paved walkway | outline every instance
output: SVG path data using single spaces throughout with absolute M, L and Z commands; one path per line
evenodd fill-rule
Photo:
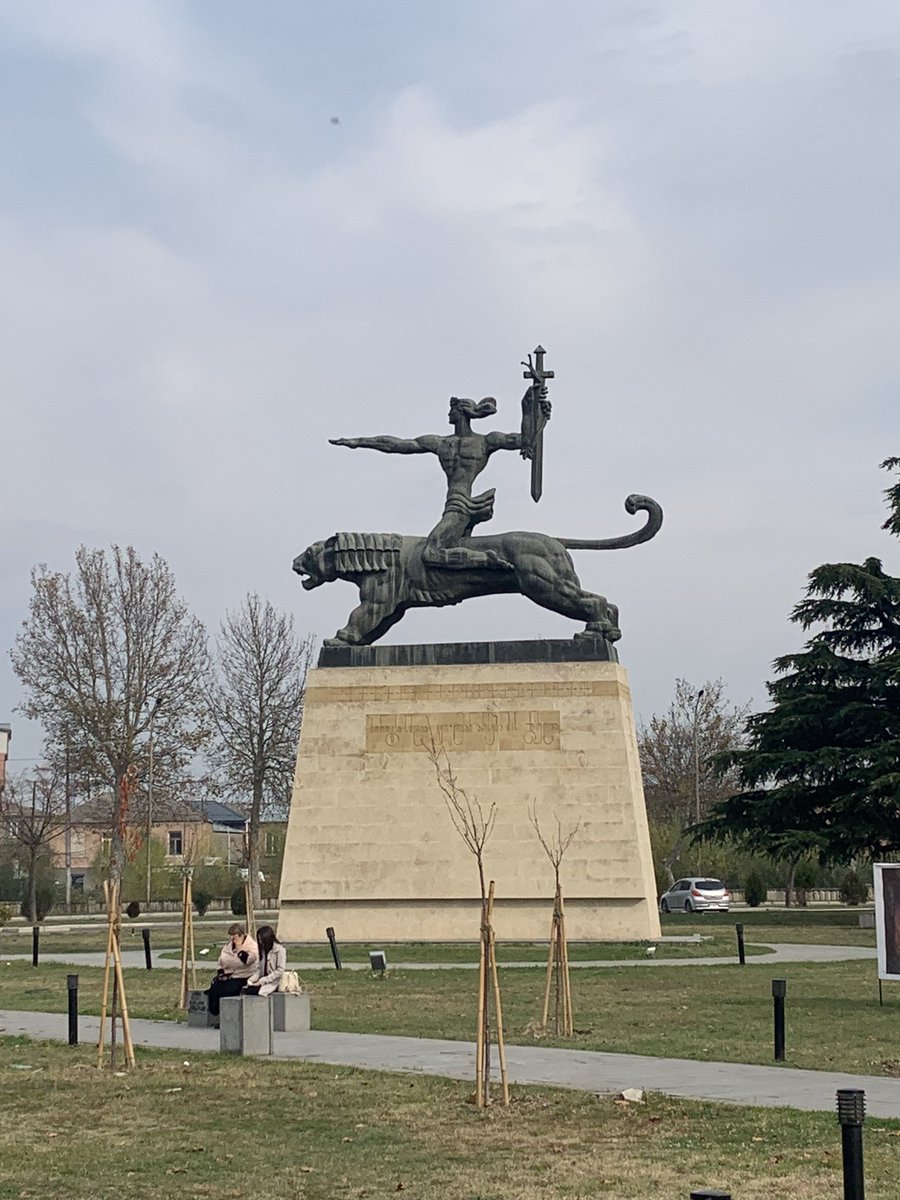
M 557 1086 L 612 1095 L 628 1087 L 639 1087 L 678 1098 L 711 1100 L 743 1105 L 794 1108 L 815 1111 L 834 1111 L 836 1089 L 850 1087 L 865 1089 L 867 1110 L 871 1116 L 900 1118 L 900 1079 L 730 1063 L 706 1062 L 529 1046 L 506 1045 L 507 1066 L 510 1083 Z M 275 1057 L 378 1070 L 442 1076 L 457 1079 L 474 1079 L 475 1047 L 469 1042 L 313 1031 L 303 1034 L 276 1034 Z M 197 1053 L 218 1051 L 219 1032 L 175 1023 L 135 1019 L 131 1021 L 135 1044 Z M 0 1034 L 46 1040 L 67 1040 L 67 1017 L 63 1014 L 0 1010 Z M 89 1043 L 98 1038 L 99 1020 L 95 1017 L 81 1017 L 78 1028 L 82 1042 Z
M 792 962 L 835 962 L 876 958 L 876 949 L 867 947 L 785 943 L 769 945 L 773 953 L 748 956 L 747 965 L 767 965 Z M 570 960 L 569 969 L 634 967 L 638 968 L 736 965 L 736 956 L 705 956 L 671 959 L 650 957 L 622 960 Z M 105 956 L 103 951 L 41 952 L 40 961 L 88 967 L 104 965 Z M 410 963 L 394 962 L 388 957 L 390 970 L 477 970 L 478 961 L 451 963 Z M 129 968 L 144 968 L 145 962 L 143 950 L 122 949 L 121 954 L 123 966 Z M 307 962 L 290 960 L 289 965 L 300 971 L 334 970 L 333 961 Z M 180 957 L 166 957 L 152 951 L 151 960 L 154 967 L 167 969 L 180 968 Z M 500 969 L 547 968 L 545 960 L 500 962 Z M 31 960 L 31 953 L 0 953 L 1 961 Z M 213 968 L 215 956 L 196 959 L 196 969 Z M 369 963 L 344 962 L 344 969 L 370 971 Z

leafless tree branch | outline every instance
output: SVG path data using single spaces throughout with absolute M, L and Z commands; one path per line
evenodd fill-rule
M 455 829 L 476 860 L 483 908 L 486 903 L 487 895 L 484 867 L 484 848 L 493 831 L 497 814 L 497 805 L 492 801 L 486 814 L 478 796 L 470 797 L 454 775 L 449 757 L 445 749 L 437 746 L 433 731 L 429 726 L 429 745 L 426 752 L 435 770 L 437 780 L 444 797 L 448 812 Z
M 311 635 L 298 640 L 292 618 L 254 594 L 246 596 L 239 611 L 226 614 L 217 642 L 217 673 L 209 684 L 208 701 L 215 732 L 213 760 L 233 790 L 247 797 L 249 811 L 248 834 L 249 868 L 255 906 L 259 904 L 259 829 L 262 818 L 287 815 L 305 694 L 306 678 L 316 645 Z

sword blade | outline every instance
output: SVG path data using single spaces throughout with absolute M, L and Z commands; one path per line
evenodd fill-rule
M 541 433 L 536 440 L 533 456 L 531 460 L 531 497 L 536 504 L 541 498 L 542 494 L 542 465 L 543 437 Z

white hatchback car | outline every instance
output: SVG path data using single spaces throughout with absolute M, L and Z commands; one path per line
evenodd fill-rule
M 660 898 L 659 906 L 662 913 L 681 911 L 688 912 L 717 911 L 728 912 L 730 907 L 731 894 L 720 880 L 704 877 L 692 877 L 679 880 Z

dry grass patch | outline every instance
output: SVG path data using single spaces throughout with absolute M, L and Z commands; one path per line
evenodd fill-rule
M 810 1200 L 840 1195 L 839 1131 L 832 1116 L 671 1101 L 651 1095 L 644 1105 L 624 1105 L 575 1092 L 515 1087 L 512 1107 L 479 1111 L 466 1102 L 472 1086 L 448 1081 L 300 1064 L 197 1057 L 185 1066 L 182 1054 L 142 1052 L 138 1070 L 122 1077 L 96 1071 L 90 1050 L 0 1039 L 0 1194 L 42 1200 L 64 1195 L 70 1200 L 206 1197 L 246 1198 L 258 1195 L 263 1170 L 268 1194 L 317 1200 L 405 1195 L 438 1200 L 578 1200 L 613 1194 L 620 1200 L 679 1200 L 700 1184 L 730 1187 L 740 1200 L 767 1200 L 775 1194 Z M 872 1200 L 894 1200 L 900 1123 L 879 1121 L 869 1123 L 867 1139 L 867 1196 Z

